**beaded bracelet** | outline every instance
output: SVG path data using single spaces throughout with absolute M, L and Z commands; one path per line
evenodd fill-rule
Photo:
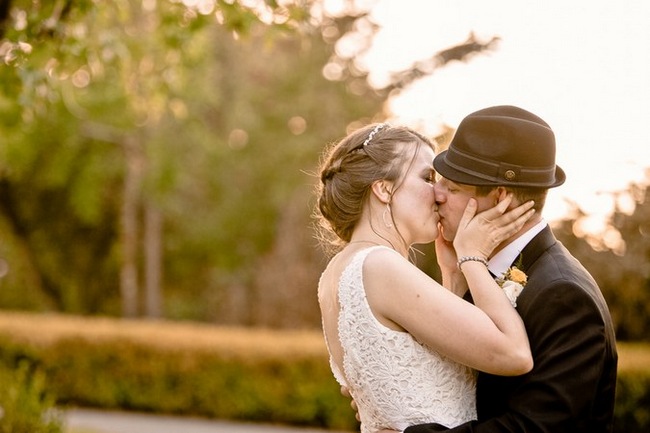
M 463 256 L 458 259 L 457 264 L 458 269 L 462 271 L 461 266 L 464 263 L 470 261 L 474 261 L 479 262 L 486 266 L 486 268 L 488 267 L 488 263 L 486 259 L 482 257 L 476 256 Z

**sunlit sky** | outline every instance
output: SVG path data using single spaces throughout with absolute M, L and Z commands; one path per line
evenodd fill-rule
M 380 86 L 385 83 L 390 72 L 407 68 L 415 61 L 428 58 L 437 52 L 464 41 L 472 30 L 479 41 L 486 41 L 497 35 L 501 40 L 494 50 L 475 55 L 468 63 L 453 62 L 411 86 L 388 104 L 392 122 L 413 125 L 433 136 L 443 123 L 455 127 L 470 112 L 492 105 L 511 104 L 530 110 L 545 119 L 555 131 L 557 143 L 557 162 L 567 173 L 567 182 L 550 194 L 545 215 L 550 221 L 566 214 L 564 196 L 576 202 L 593 216 L 590 230 L 595 231 L 612 208 L 611 195 L 602 192 L 624 190 L 630 182 L 639 182 L 645 179 L 645 171 L 650 165 L 650 2 L 643 0 L 608 1 L 604 0 L 547 0 L 538 2 L 509 0 L 367 0 L 357 2 L 369 6 L 372 18 L 381 28 L 367 54 L 358 60 L 369 71 L 371 83 Z M 328 0 L 333 6 L 340 1 Z

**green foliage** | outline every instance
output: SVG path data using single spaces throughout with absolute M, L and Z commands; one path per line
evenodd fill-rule
M 642 433 L 647 432 L 650 427 L 650 370 L 646 370 L 620 371 L 617 383 L 614 429 L 615 432 L 626 433 Z
M 62 422 L 58 413 L 54 409 L 54 399 L 46 390 L 46 377 L 42 371 L 33 369 L 27 361 L 23 361 L 14 369 L 7 369 L 0 362 L 0 433 L 63 433 Z
M 0 255 L 10 272 L 0 279 L 0 306 L 7 308 L 52 309 L 65 312 L 120 314 L 119 276 L 124 257 L 120 238 L 126 174 L 135 167 L 137 177 L 135 212 L 142 223 L 144 207 L 153 206 L 162 213 L 165 316 L 264 326 L 319 326 L 315 288 L 323 263 L 310 229 L 312 175 L 324 145 L 342 136 L 352 123 L 368 121 L 381 110 L 384 97 L 375 93 L 351 70 L 342 74 L 348 81 L 332 82 L 323 79 L 322 68 L 333 56 L 335 39 L 353 27 L 357 17 L 327 18 L 321 23 L 309 14 L 310 1 L 284 5 L 272 0 L 260 4 L 264 12 L 241 1 L 216 1 L 213 10 L 197 10 L 178 0 L 151 2 L 114 1 L 110 2 L 14 0 L 12 13 L 2 25 L 0 84 Z M 574 220 L 564 222 L 558 233 L 561 239 L 597 278 L 609 303 L 620 340 L 647 339 L 650 334 L 649 199 L 645 187 L 630 188 L 638 204 L 632 216 L 617 211 L 611 225 L 621 233 L 627 249 L 623 257 L 574 236 Z M 422 247 L 428 254 L 417 259 L 423 268 L 435 269 L 433 248 Z M 327 26 L 325 42 L 318 26 Z M 142 233 L 137 233 L 135 242 L 142 243 Z M 142 256 L 138 256 L 136 265 L 142 269 Z
M 330 371 L 321 332 L 314 332 L 297 335 L 286 331 L 269 331 L 262 335 L 257 330 L 203 326 L 197 327 L 171 322 L 151 322 L 86 319 L 62 316 L 47 317 L 22 315 L 0 315 L 0 362 L 13 367 L 27 363 L 42 372 L 48 380 L 38 379 L 41 389 L 56 394 L 59 403 L 104 408 L 204 416 L 213 418 L 314 426 L 342 430 L 356 430 L 358 426 L 348 399 L 340 395 L 339 388 Z M 619 344 L 620 359 L 615 412 L 615 433 L 642 433 L 650 427 L 650 347 L 646 344 Z M 34 326 L 43 331 L 34 337 Z
M 130 338 L 141 333 L 135 326 L 132 331 L 122 336 L 103 330 L 94 337 L 87 335 L 59 337 L 52 333 L 41 342 L 28 343 L 22 340 L 20 330 L 13 337 L 0 331 L 0 361 L 11 365 L 28 360 L 46 374 L 48 389 L 56 393 L 59 403 L 113 409 L 145 411 L 160 413 L 203 416 L 213 418 L 315 426 L 337 429 L 347 429 L 357 425 L 347 399 L 340 395 L 339 388 L 330 371 L 324 351 L 314 352 L 310 344 L 300 352 L 288 347 L 283 332 L 269 333 L 270 344 L 278 348 L 277 353 L 261 353 L 252 332 L 249 338 L 253 343 L 246 344 L 246 330 L 232 330 L 232 338 L 243 350 L 236 352 L 226 346 L 216 350 L 213 345 L 195 345 L 176 348 L 173 341 L 136 341 Z M 215 332 L 227 337 L 228 331 L 215 328 Z M 322 336 L 315 332 L 313 337 L 322 343 Z
M 118 314 L 118 279 L 122 257 L 120 238 L 125 176 L 129 168 L 136 168 L 138 176 L 136 212 L 141 222 L 143 206 L 152 205 L 162 212 L 164 221 L 164 282 L 168 317 L 221 320 L 231 308 L 220 300 L 241 296 L 254 303 L 254 294 L 268 290 L 258 272 L 260 263 L 278 242 L 278 227 L 292 212 L 287 203 L 300 202 L 297 239 L 308 239 L 298 247 L 314 255 L 308 225 L 310 176 L 324 144 L 343 134 L 349 122 L 372 115 L 380 109 L 381 99 L 369 92 L 361 98 L 350 95 L 344 83 L 327 82 L 320 71 L 333 50 L 309 24 L 309 1 L 283 6 L 269 0 L 264 14 L 238 1 L 217 1 L 215 12 L 195 10 L 178 1 L 147 3 L 122 0 L 113 2 L 37 2 L 13 1 L 15 12 L 6 24 L 4 56 L 12 67 L 0 68 L 0 224 L 6 249 L 15 253 L 5 257 L 12 273 L 21 272 L 27 275 L 1 279 L 0 306 L 23 309 L 30 300 L 16 301 L 26 289 L 40 293 L 31 300 L 31 309 L 51 308 L 69 312 Z M 297 286 L 298 302 L 312 302 L 312 293 Z
M 650 189 L 645 185 L 631 185 L 629 191 L 620 194 L 632 198 L 635 207 L 631 214 L 620 209 L 616 210 L 611 218 L 609 231 L 601 236 L 606 237 L 617 233 L 622 243 L 622 248 L 614 245 L 607 247 L 602 238 L 577 238 L 573 233 L 573 228 L 584 215 L 577 209 L 575 219 L 564 221 L 556 231 L 558 237 L 592 274 L 599 284 L 608 303 L 615 325 L 618 339 L 626 341 L 649 341 L 650 335 L 650 224 Z

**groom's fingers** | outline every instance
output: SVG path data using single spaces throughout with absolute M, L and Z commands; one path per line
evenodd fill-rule
M 360 415 L 358 409 L 358 407 L 353 399 L 351 401 L 350 405 L 355 412 L 355 417 L 358 422 L 361 422 Z
M 358 408 L 355 401 L 352 398 L 348 388 L 344 386 L 340 386 L 340 393 L 344 396 L 350 398 L 351 398 L 350 406 L 355 412 L 355 417 L 360 423 L 360 417 L 358 412 Z

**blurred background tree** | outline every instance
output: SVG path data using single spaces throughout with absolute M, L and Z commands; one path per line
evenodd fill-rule
M 472 56 L 494 48 L 499 40 L 478 41 L 474 36 L 396 73 L 390 86 L 373 90 L 354 60 L 369 46 L 375 28 L 363 11 L 351 9 L 340 16 L 327 16 L 318 1 L 116 0 L 112 2 L 12 0 L 0 6 L 0 162 L 0 308 L 199 320 L 222 324 L 280 327 L 319 327 L 320 318 L 316 301 L 316 285 L 326 260 L 313 235 L 311 218 L 316 167 L 323 147 L 359 125 L 384 118 L 384 102 L 396 92 L 452 61 L 471 61 Z M 635 214 L 617 212 L 611 223 L 625 240 L 626 255 L 615 249 L 594 250 L 594 243 L 573 234 L 581 212 L 561 223 L 562 240 L 582 259 L 602 284 L 619 326 L 619 336 L 648 338 L 648 305 L 647 192 L 637 185 Z M 423 247 L 417 264 L 437 276 L 433 248 Z
M 650 326 L 650 189 L 646 188 L 650 180 L 650 171 L 648 171 L 647 181 L 643 184 L 632 184 L 627 191 L 621 191 L 614 195 L 615 210 L 609 222 L 608 226 L 600 236 L 586 235 L 579 237 L 574 233 L 583 234 L 579 224 L 586 216 L 583 211 L 575 206 L 572 217 L 562 221 L 556 231 L 557 236 L 574 254 L 592 274 L 599 284 L 608 303 L 616 329 L 618 339 L 629 341 L 648 341 Z
M 334 34 L 347 23 L 309 15 L 309 3 L 280 7 L 273 1 L 244 7 L 243 2 L 195 2 L 153 1 L 133 2 L 124 0 L 109 3 L 14 1 L 3 18 L 2 72 L 2 147 L 0 195 L 4 231 L 3 256 L 8 269 L 2 293 L 4 307 L 50 309 L 71 312 L 214 319 L 220 322 L 254 324 L 288 316 L 277 310 L 268 318 L 255 307 L 269 298 L 265 289 L 289 286 L 304 293 L 311 289 L 284 272 L 281 285 L 271 268 L 277 227 L 309 226 L 311 176 L 307 175 L 324 143 L 343 133 L 352 120 L 368 119 L 380 110 L 381 98 L 367 89 L 351 98 L 345 81 L 327 81 L 320 71 L 332 54 L 332 44 L 323 40 L 322 29 Z M 289 234 L 300 268 L 317 252 L 311 239 L 303 239 L 308 246 L 295 245 L 301 239 Z M 298 321 L 317 312 L 297 305 Z

